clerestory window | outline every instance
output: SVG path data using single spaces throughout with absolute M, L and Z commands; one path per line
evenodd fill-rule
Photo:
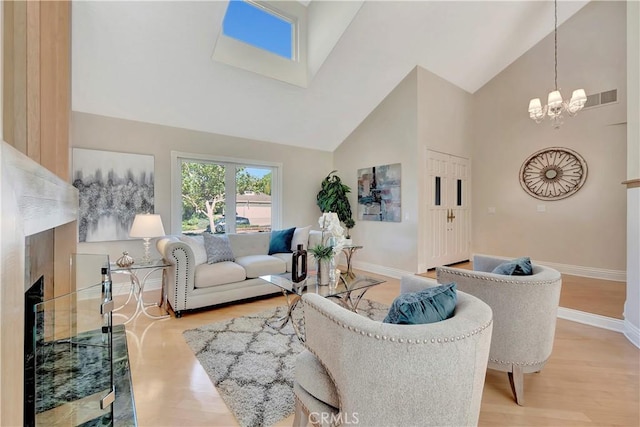
M 214 60 L 299 86 L 306 87 L 308 83 L 307 44 L 307 8 L 297 1 L 273 1 L 231 0 L 228 4 L 221 31 L 216 41 L 213 53 Z
M 291 60 L 295 59 L 294 55 L 296 38 L 295 39 L 296 26 L 294 21 L 261 4 L 242 0 L 230 0 L 223 22 L 223 34 L 245 43 Z

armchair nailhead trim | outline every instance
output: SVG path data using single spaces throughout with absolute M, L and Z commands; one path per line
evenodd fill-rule
M 546 360 L 542 361 L 524 362 L 502 361 L 504 360 L 491 359 L 491 357 L 489 360 L 494 363 L 496 363 L 508 365 L 531 366 L 537 365 L 541 364 L 546 363 Z
M 400 343 L 401 344 L 407 343 L 412 344 L 413 340 L 409 339 L 390 337 L 385 335 L 381 336 L 377 334 L 374 336 L 371 332 L 367 332 L 341 322 L 337 320 L 334 316 L 330 316 L 323 312 L 316 306 L 310 303 L 307 303 L 304 307 L 316 310 L 320 314 L 339 326 L 354 332 L 363 336 L 370 337 L 380 340 Z M 421 340 L 417 339 L 414 343 L 418 344 L 422 343 L 426 344 L 431 343 L 431 344 L 440 343 L 447 343 L 462 340 L 483 332 L 487 328 L 492 325 L 493 319 L 491 319 L 485 324 L 477 328 L 470 332 L 464 333 L 458 336 L 441 338 L 433 338 Z
M 557 280 L 546 280 L 542 281 L 536 280 L 527 281 L 502 279 L 496 278 L 477 275 L 478 274 L 469 273 L 441 267 L 441 270 L 453 275 L 470 278 L 478 278 L 487 281 L 502 283 L 524 285 L 553 285 L 557 283 Z

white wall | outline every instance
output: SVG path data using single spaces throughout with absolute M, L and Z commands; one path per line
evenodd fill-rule
M 628 92 L 627 163 L 627 180 L 640 180 L 640 2 L 630 0 L 627 4 L 627 72 Z M 625 324 L 625 334 L 636 346 L 640 347 L 640 187 L 627 189 L 627 297 L 624 310 Z
M 417 267 L 417 238 L 416 234 L 418 205 L 417 196 L 418 157 L 417 144 L 417 73 L 415 68 L 398 85 L 343 142 L 334 152 L 333 157 L 334 168 L 345 184 L 351 188 L 350 201 L 355 220 L 357 209 L 357 173 L 359 169 L 387 164 L 401 163 L 401 198 L 402 222 L 357 221 L 351 233 L 354 243 L 365 246 L 352 258 L 354 266 L 381 272 L 380 268 L 385 268 L 384 272 L 391 275 L 399 275 L 398 271 L 405 272 L 415 272 Z
M 547 120 L 539 125 L 529 119 L 527 111 L 529 99 L 535 97 L 544 98 L 553 87 L 553 33 L 527 52 L 474 95 L 473 172 L 473 251 L 508 256 L 530 255 L 535 260 L 586 268 L 591 270 L 623 277 L 626 269 L 626 191 L 620 183 L 626 178 L 626 22 L 624 2 L 591 2 L 558 29 L 558 84 L 564 96 L 570 96 L 572 90 L 581 87 L 589 94 L 617 88 L 619 103 L 583 111 L 575 118 L 566 117 L 564 125 L 555 131 Z M 519 170 L 524 160 L 535 151 L 552 146 L 568 147 L 580 153 L 587 162 L 589 170 L 585 186 L 576 194 L 560 201 L 541 201 L 530 196 L 520 188 Z M 546 213 L 537 212 L 538 205 L 545 205 Z M 496 207 L 496 215 L 488 214 L 488 207 Z
M 442 79 L 424 68 L 418 67 L 418 157 L 419 161 L 418 184 L 419 211 L 418 230 L 418 261 L 417 272 L 424 272 L 427 268 L 427 260 L 428 254 L 424 243 L 431 239 L 427 206 L 429 202 L 425 199 L 427 192 L 426 149 L 470 159 L 471 170 L 472 170 L 471 151 L 472 95 L 460 88 Z
M 471 158 L 471 145 L 472 95 L 464 90 L 452 84 L 423 68 L 418 67 L 418 138 L 420 147 L 423 148 L 467 158 Z
M 469 158 L 470 153 L 471 94 L 461 89 L 420 67 L 416 67 L 369 115 L 334 152 L 334 164 L 341 177 L 353 190 L 350 200 L 355 218 L 357 209 L 357 169 L 385 164 L 401 163 L 402 184 L 402 219 L 401 223 L 358 221 L 352 232 L 355 243 L 365 246 L 354 258 L 354 266 L 392 275 L 424 271 L 424 254 L 422 242 L 429 238 L 426 226 L 426 211 L 422 202 L 425 192 L 424 168 L 426 148 Z
M 151 154 L 155 159 L 155 212 L 161 215 L 167 233 L 175 233 L 179 230 L 171 230 L 170 158 L 172 150 L 282 163 L 283 181 L 283 204 L 282 227 L 314 225 L 317 229 L 317 218 L 321 214 L 315 203 L 321 180 L 332 170 L 332 153 L 183 129 L 107 117 L 73 111 L 71 119 L 70 146 L 75 147 L 128 153 Z M 133 257 L 140 256 L 143 252 L 141 240 L 93 243 L 80 243 L 77 250 L 81 253 L 107 253 L 113 261 L 118 258 L 123 250 L 128 250 Z M 153 256 L 159 257 L 153 245 Z

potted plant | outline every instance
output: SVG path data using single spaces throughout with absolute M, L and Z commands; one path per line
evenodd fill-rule
M 337 170 L 334 170 L 325 177 L 321 184 L 321 189 L 317 195 L 317 204 L 322 213 L 333 212 L 337 214 L 339 221 L 344 222 L 352 217 L 351 206 L 347 194 L 351 191 L 350 187 L 342 183 L 340 177 L 336 175 Z
M 351 218 L 347 218 L 344 222 L 344 225 L 346 229 L 345 237 L 346 241 L 345 244 L 350 244 L 352 243 L 351 239 L 350 230 L 355 226 L 355 222 L 353 218 L 349 217 Z

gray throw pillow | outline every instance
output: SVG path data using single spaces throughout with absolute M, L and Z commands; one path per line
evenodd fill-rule
M 453 316 L 457 302 L 456 283 L 452 282 L 451 283 L 427 288 L 421 291 L 405 293 L 398 296 L 393 302 L 387 315 L 383 321 L 384 323 L 403 324 L 421 324 L 432 323 L 447 319 Z
M 236 261 L 228 238 L 226 235 L 216 235 L 206 232 L 203 235 L 205 250 L 207 254 L 207 263 L 212 264 L 225 261 Z
M 532 275 L 532 265 L 529 257 L 522 257 L 513 260 L 502 263 L 492 270 L 492 273 L 496 274 L 507 275 Z

